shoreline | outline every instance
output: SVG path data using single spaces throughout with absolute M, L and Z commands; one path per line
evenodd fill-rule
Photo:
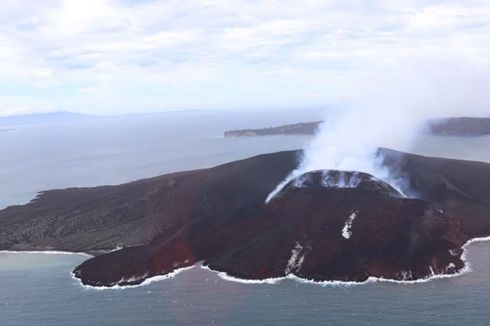
M 286 151 L 260 155 L 207 169 L 166 175 L 115 186 L 59 189 L 38 193 L 31 206 L 16 206 L 0 211 L 5 227 L 14 234 L 3 239 L 5 253 L 79 254 L 98 259 L 88 259 L 74 269 L 75 276 L 83 283 L 95 288 L 129 287 L 148 284 L 148 281 L 171 278 L 179 273 L 181 265 L 172 261 L 185 261 L 184 267 L 200 261 L 216 267 L 218 276 L 224 280 L 250 284 L 277 283 L 285 279 L 294 279 L 300 282 L 324 285 L 348 285 L 382 281 L 401 283 L 415 283 L 440 278 L 457 276 L 470 270 L 470 264 L 465 257 L 464 250 L 469 244 L 490 239 L 475 237 L 490 234 L 489 208 L 486 203 L 490 166 L 484 163 L 419 156 L 381 148 L 387 166 L 399 166 L 400 171 L 411 171 L 411 183 L 421 182 L 421 190 L 427 191 L 427 199 L 417 201 L 399 199 L 370 177 L 367 187 L 346 191 L 339 191 L 323 185 L 323 175 L 311 173 L 311 187 L 291 188 L 275 206 L 264 207 L 263 200 L 272 188 L 297 166 L 300 151 Z M 344 256 L 319 272 L 297 266 L 292 270 L 279 265 L 271 267 L 275 256 L 284 257 L 289 254 L 294 261 L 297 254 L 284 248 L 276 248 L 277 243 L 292 243 L 305 234 L 313 235 L 307 250 L 317 250 L 311 255 L 322 258 L 325 250 L 333 250 L 333 256 L 346 245 L 352 246 L 353 256 Z M 409 247 L 395 245 L 415 234 L 402 231 L 399 237 L 393 237 L 385 244 L 367 230 L 380 223 L 380 218 L 391 218 L 389 226 L 376 231 L 380 234 L 398 232 L 396 226 L 410 215 L 425 217 L 428 222 L 420 227 L 417 219 L 412 219 L 420 248 L 417 254 L 402 264 L 396 257 L 404 257 Z M 453 221 L 445 218 L 442 210 L 426 210 L 428 204 L 433 201 L 444 208 L 453 209 L 437 198 L 451 198 L 452 188 L 437 188 L 456 168 L 459 172 L 453 178 L 451 186 L 461 193 L 470 195 L 455 198 L 472 218 Z M 351 216 L 353 207 L 365 211 L 363 218 L 356 220 L 360 240 L 346 243 L 335 230 L 345 225 L 345 216 Z M 158 222 L 150 218 L 154 212 L 170 217 L 168 223 L 185 223 L 185 228 L 167 231 L 158 229 L 155 243 L 148 244 L 146 225 L 159 228 Z M 254 216 L 246 226 L 245 236 L 235 241 L 220 232 L 241 232 L 243 224 L 227 224 L 229 217 L 221 212 L 233 212 L 233 218 L 237 221 Z M 363 257 L 373 264 L 385 261 L 386 257 L 394 257 L 384 267 L 376 268 L 356 263 L 355 256 L 382 245 L 383 250 Z M 319 231 L 311 225 L 326 225 L 327 234 L 337 246 L 325 248 L 315 235 Z M 54 228 L 44 232 L 44 225 L 51 225 L 53 217 L 60 217 L 64 232 L 58 234 Z M 323 209 L 335 207 L 337 196 L 346 202 L 327 217 L 319 213 Z M 123 239 L 117 234 L 114 225 L 134 225 Z M 295 232 L 274 231 L 275 218 Z M 303 215 L 315 222 L 299 233 L 304 223 L 297 215 Z M 225 254 L 233 255 L 235 248 L 246 248 L 243 254 L 224 261 Z M 186 197 L 196 198 L 197 204 L 184 211 Z M 266 239 L 258 252 L 252 244 L 256 239 Z M 214 257 L 217 244 L 224 248 L 223 256 Z M 102 214 L 98 224 L 91 224 L 84 221 Z M 203 222 L 212 222 L 211 229 L 204 232 L 201 227 Z M 191 251 L 172 253 L 168 251 L 181 246 Z M 273 257 L 263 261 L 254 258 L 265 253 Z M 365 200 L 366 196 L 380 207 L 375 209 Z M 478 205 L 470 201 L 472 197 L 483 200 Z M 23 240 L 24 234 L 33 230 L 35 234 Z M 176 235 L 172 243 L 165 242 L 169 235 Z M 101 197 L 110 199 L 110 205 L 100 201 Z M 242 273 L 236 269 L 236 265 L 244 264 Z M 161 198 L 165 198 L 171 205 L 162 205 Z M 106 248 L 100 250 L 99 238 Z M 447 241 L 434 244 L 439 238 Z M 195 219 L 201 213 L 204 220 Z M 314 269 L 323 262 L 315 262 Z M 267 273 L 255 273 L 264 269 Z
M 110 290 L 123 290 L 133 288 L 142 287 L 148 285 L 152 283 L 161 281 L 171 279 L 175 277 L 179 274 L 185 271 L 192 269 L 196 267 L 196 264 L 191 266 L 179 268 L 169 273 L 161 275 L 157 275 L 150 277 L 144 279 L 141 283 L 133 285 L 124 285 L 122 286 L 117 284 L 113 286 L 109 287 L 105 286 L 95 286 L 87 285 L 83 284 L 79 278 L 75 277 L 74 273 L 70 272 L 72 279 L 76 281 L 78 285 L 84 289 L 91 290 L 99 291 Z
M 79 255 L 87 257 L 94 257 L 94 256 L 84 252 L 72 252 L 66 251 L 46 250 L 47 251 L 39 250 L 20 251 L 10 250 L 0 250 L 0 254 L 4 253 L 9 254 L 38 254 L 59 255 Z
M 397 280 L 380 277 L 371 276 L 367 280 L 362 282 L 333 280 L 331 281 L 316 281 L 299 277 L 293 274 L 282 277 L 262 279 L 242 279 L 227 274 L 226 272 L 213 270 L 199 262 L 193 265 L 177 269 L 167 274 L 154 276 L 146 278 L 140 284 L 119 286 L 117 285 L 109 287 L 105 286 L 97 286 L 85 285 L 70 272 L 72 279 L 76 280 L 79 286 L 86 289 L 99 291 L 104 290 L 121 290 L 140 287 L 148 285 L 154 282 L 165 280 L 172 279 L 181 273 L 195 268 L 199 268 L 216 274 L 221 279 L 225 281 L 246 284 L 266 284 L 273 285 L 278 284 L 285 280 L 290 280 L 304 284 L 311 284 L 324 287 L 333 286 L 357 286 L 375 283 L 386 283 L 410 285 L 425 283 L 441 279 L 448 279 L 458 277 L 466 274 L 472 271 L 470 262 L 466 256 L 468 248 L 471 244 L 482 242 L 490 242 L 490 236 L 470 239 L 462 246 L 463 251 L 461 258 L 464 263 L 464 268 L 453 274 L 436 274 L 414 280 Z M 34 253 L 44 253 L 42 252 L 31 252 Z M 79 254 L 77 253 L 66 253 L 69 254 Z
M 221 279 L 225 281 L 246 284 L 266 284 L 273 285 L 278 284 L 285 280 L 291 280 L 298 283 L 315 285 L 324 287 L 333 286 L 357 286 L 375 283 L 382 283 L 403 284 L 408 285 L 426 283 L 440 279 L 446 279 L 458 277 L 466 274 L 472 271 L 470 262 L 466 256 L 469 246 L 475 243 L 484 242 L 490 242 L 490 236 L 470 239 L 462 246 L 463 251 L 461 258 L 464 263 L 464 268 L 453 274 L 436 274 L 424 278 L 413 280 L 397 280 L 380 277 L 369 277 L 365 282 L 345 281 L 340 281 L 336 280 L 328 281 L 316 281 L 299 277 L 293 274 L 282 277 L 262 279 L 242 279 L 227 274 L 226 272 L 213 270 L 199 262 L 191 266 L 179 268 L 169 273 L 145 278 L 141 283 L 133 285 L 123 285 L 125 286 L 115 285 L 110 287 L 104 286 L 98 286 L 84 285 L 79 278 L 76 278 L 72 272 L 70 272 L 71 278 L 81 287 L 85 289 L 98 291 L 109 290 L 122 290 L 141 287 L 156 282 L 172 279 L 183 272 L 196 268 L 199 268 L 214 273 Z M 54 251 L 23 251 L 1 250 L 0 254 L 4 253 L 9 254 L 36 254 L 59 255 L 80 255 L 86 257 L 94 257 L 88 253 L 80 252 Z

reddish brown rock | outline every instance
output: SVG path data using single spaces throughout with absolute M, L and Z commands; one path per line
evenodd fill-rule
M 291 274 L 320 281 L 327 280 L 362 281 L 371 276 L 398 279 L 417 279 L 436 274 L 455 273 L 463 267 L 461 246 L 470 238 L 490 234 L 490 164 L 423 157 L 381 149 L 386 164 L 408 181 L 406 189 L 417 195 L 417 199 L 405 198 L 389 185 L 366 174 L 346 171 L 321 171 L 309 173 L 290 183 L 266 206 L 264 199 L 296 167 L 300 152 L 294 151 L 263 155 L 213 168 L 171 174 L 121 185 L 48 191 L 29 204 L 10 207 L 0 212 L 0 245 L 2 249 L 21 250 L 46 250 L 51 249 L 103 253 L 79 265 L 73 272 L 85 285 L 102 286 L 137 284 L 154 275 L 166 274 L 178 268 L 202 262 L 212 268 L 240 278 L 260 279 Z M 340 180 L 347 186 L 340 188 L 332 185 Z M 120 251 L 106 252 L 117 246 L 124 246 Z

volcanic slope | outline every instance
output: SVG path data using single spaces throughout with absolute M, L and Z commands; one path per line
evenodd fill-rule
M 318 281 L 363 281 L 372 276 L 401 280 L 419 279 L 435 274 L 451 274 L 463 269 L 462 246 L 470 238 L 490 235 L 490 164 L 419 156 L 382 149 L 378 152 L 396 173 L 407 180 L 405 192 L 415 194 L 416 198 L 405 198 L 388 184 L 369 175 L 353 171 L 312 171 L 293 180 L 266 205 L 264 201 L 268 194 L 297 166 L 301 152 L 293 151 L 262 155 L 208 169 L 181 172 L 121 185 L 46 191 L 26 205 L 12 206 L 0 211 L 0 250 L 60 250 L 98 254 L 75 268 L 74 275 L 87 285 L 104 286 L 137 284 L 152 276 L 167 274 L 177 269 L 201 262 L 212 269 L 243 279 L 262 279 L 292 275 Z M 116 246 L 124 249 L 110 252 Z

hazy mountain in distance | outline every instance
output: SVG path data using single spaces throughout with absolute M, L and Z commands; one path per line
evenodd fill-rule
M 89 115 L 77 113 L 66 111 L 57 111 L 59 112 L 43 113 L 25 114 L 0 117 L 0 129 L 7 129 L 11 127 L 26 125 L 58 123 L 75 122 L 96 119 L 101 118 L 94 115 Z

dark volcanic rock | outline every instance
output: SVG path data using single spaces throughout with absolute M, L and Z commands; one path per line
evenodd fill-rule
M 73 188 L 61 190 L 52 190 L 41 193 L 37 198 L 25 205 L 12 206 L 0 211 L 0 250 L 30 250 L 103 251 L 111 250 L 117 247 L 125 247 L 148 244 L 156 236 L 177 230 L 193 216 L 225 208 L 232 210 L 244 209 L 255 203 L 262 203 L 267 194 L 297 165 L 297 157 L 301 152 L 292 151 L 254 157 L 250 159 L 233 162 L 209 169 L 175 173 L 115 186 L 105 186 L 89 188 Z
M 176 173 L 117 186 L 47 191 L 27 205 L 10 207 L 0 212 L 0 244 L 2 249 L 22 250 L 47 249 L 93 252 L 106 251 L 120 245 L 123 249 L 99 255 L 83 263 L 74 270 L 74 275 L 85 284 L 99 286 L 138 284 L 148 277 L 165 274 L 198 262 L 236 277 L 251 279 L 280 277 L 290 274 L 321 281 L 326 280 L 361 281 L 373 276 L 395 279 L 416 279 L 435 274 L 455 273 L 462 268 L 461 247 L 471 237 L 490 234 L 490 164 L 423 157 L 381 149 L 385 163 L 408 180 L 407 187 L 418 194 L 418 199 L 406 198 L 388 184 L 367 174 L 353 171 L 316 171 L 305 174 L 290 182 L 266 205 L 265 198 L 297 165 L 298 150 L 258 156 L 209 169 Z
M 431 274 L 431 269 L 438 273 L 446 273 L 448 269 L 459 270 L 463 265 L 459 257 L 451 255 L 449 251 L 458 251 L 466 238 L 459 230 L 456 221 L 445 216 L 425 201 L 387 195 L 381 182 L 373 179 L 365 184 L 360 183 L 359 187 L 343 188 L 319 187 L 315 184 L 296 186 L 291 182 L 264 208 L 250 217 L 253 230 L 244 235 L 240 242 L 235 241 L 229 250 L 220 255 L 213 255 L 204 261 L 213 269 L 227 272 L 233 276 L 244 278 L 258 278 L 281 277 L 291 273 L 300 277 L 319 281 L 328 280 L 363 281 L 372 276 L 400 279 L 420 278 Z M 309 177 L 316 178 L 318 174 Z
M 377 193 L 381 195 L 399 197 L 403 197 L 403 195 L 389 184 L 366 173 L 354 171 L 323 170 L 306 173 L 290 181 L 285 187 L 318 188 L 334 188 L 338 189 L 347 188 L 356 188 L 357 191 L 361 191 L 369 193 Z
M 384 164 L 390 168 L 394 175 L 405 181 L 403 192 L 415 197 L 433 202 L 448 216 L 457 219 L 461 226 L 462 231 L 470 237 L 484 237 L 490 235 L 490 163 L 436 158 L 403 153 L 384 149 L 378 152 L 384 159 Z

